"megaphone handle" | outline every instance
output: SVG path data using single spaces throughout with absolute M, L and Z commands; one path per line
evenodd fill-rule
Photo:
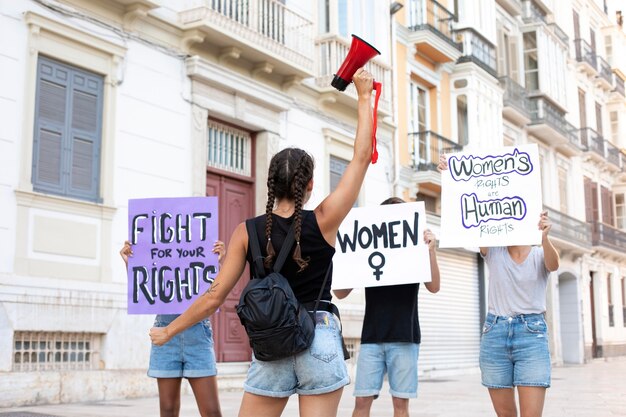
M 373 83 L 373 87 L 376 92 L 373 113 L 372 143 L 372 157 L 371 161 L 374 165 L 378 159 L 377 143 L 376 136 L 377 126 L 377 122 L 378 104 L 382 89 L 382 83 L 374 81 Z

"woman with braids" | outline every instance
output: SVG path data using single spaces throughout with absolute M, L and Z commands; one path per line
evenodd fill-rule
M 290 227 L 294 225 L 296 242 L 291 257 L 288 257 L 281 271 L 288 280 L 299 302 L 306 305 L 315 301 L 322 288 L 326 272 L 331 263 L 338 228 L 356 200 L 371 160 L 372 150 L 372 121 L 371 98 L 373 76 L 360 68 L 353 77 L 358 96 L 358 122 L 353 155 L 336 189 L 321 202 L 313 211 L 303 210 L 303 205 L 309 200 L 313 187 L 314 164 L 310 155 L 301 149 L 287 148 L 276 154 L 271 160 L 268 175 L 268 200 L 265 214 L 254 219 L 267 269 L 272 265 Z M 350 382 L 343 357 L 339 327 L 335 315 L 326 311 L 318 311 L 316 318 L 315 338 L 310 348 L 294 356 L 274 361 L 260 361 L 253 357 L 244 387 L 245 391 L 239 413 L 240 417 L 273 417 L 281 415 L 290 395 L 298 393 L 300 417 L 327 417 L 336 416 L 343 387 Z M 209 291 L 200 297 L 177 319 L 167 326 L 150 330 L 153 344 L 161 345 L 186 328 L 215 312 L 225 299 L 243 272 L 246 262 L 252 263 L 245 223 L 241 223 L 233 232 L 224 264 Z M 331 296 L 331 278 L 322 291 L 321 300 L 330 306 Z

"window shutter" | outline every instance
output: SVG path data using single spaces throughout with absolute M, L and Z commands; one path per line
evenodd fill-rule
M 72 105 L 70 132 L 71 132 L 69 145 L 71 158 L 69 173 L 69 190 L 70 194 L 90 199 L 97 200 L 99 195 L 99 183 L 100 139 L 102 108 L 102 79 L 96 76 L 92 76 L 81 72 L 74 72 L 72 79 L 71 101 Z
M 35 111 L 35 115 L 33 167 L 33 178 L 34 188 L 39 191 L 61 192 L 63 188 L 63 167 L 64 163 L 63 146 L 65 135 L 65 122 L 67 114 L 67 92 L 70 74 L 65 68 L 42 57 L 38 64 L 38 84 Z
M 102 121 L 103 77 L 77 69 L 45 57 L 39 57 L 33 152 L 33 188 L 37 191 L 47 192 L 94 201 L 99 201 L 101 129 Z

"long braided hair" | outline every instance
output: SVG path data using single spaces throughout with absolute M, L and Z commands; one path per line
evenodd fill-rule
M 270 269 L 277 254 L 271 241 L 272 219 L 272 214 L 276 200 L 286 199 L 295 201 L 294 215 L 296 247 L 292 257 L 299 267 L 299 272 L 305 269 L 308 265 L 308 259 L 302 259 L 300 241 L 302 217 L 302 211 L 307 185 L 313 176 L 314 164 L 312 157 L 305 151 L 297 148 L 287 148 L 274 155 L 270 163 L 267 182 L 268 194 L 266 209 L 266 221 L 265 234 L 267 241 L 267 256 L 264 260 L 265 267 Z

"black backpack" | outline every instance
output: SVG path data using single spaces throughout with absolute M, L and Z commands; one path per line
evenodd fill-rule
M 292 225 L 275 262 L 271 273 L 266 276 L 254 219 L 247 219 L 246 225 L 253 262 L 253 279 L 247 284 L 240 297 L 239 303 L 236 307 L 236 311 L 246 331 L 256 359 L 263 361 L 271 361 L 285 358 L 306 350 L 311 344 L 314 338 L 315 328 L 314 316 L 297 300 L 287 279 L 280 273 L 281 269 L 295 242 L 295 231 Z M 315 304 L 314 311 L 318 310 L 319 296 Z M 322 288 L 324 288 L 329 274 L 327 272 Z

